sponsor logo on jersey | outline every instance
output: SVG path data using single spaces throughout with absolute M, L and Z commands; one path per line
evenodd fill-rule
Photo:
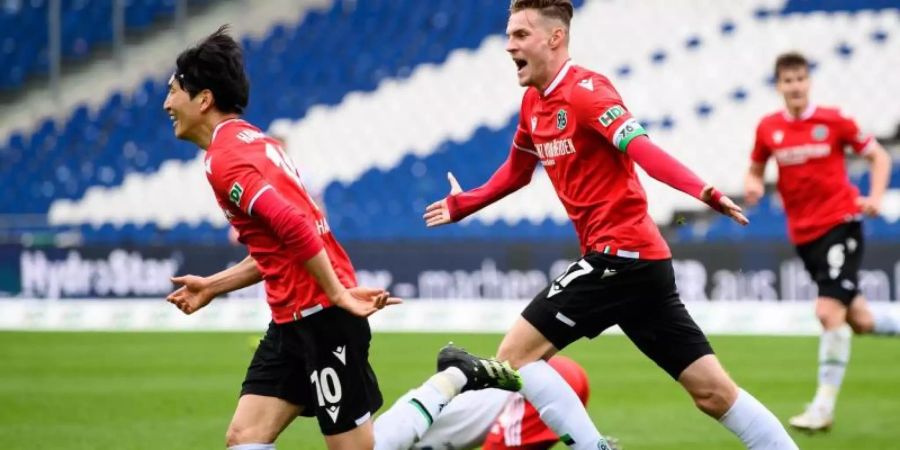
M 566 139 L 559 139 L 544 143 L 540 143 L 536 144 L 538 155 L 542 160 L 548 160 L 560 156 L 574 154 L 576 151 L 573 141 L 568 138 Z
M 636 119 L 631 118 L 621 125 L 616 131 L 613 136 L 613 143 L 620 151 L 625 152 L 629 143 L 636 137 L 642 135 L 646 135 L 647 133 Z
M 818 141 L 824 141 L 828 137 L 829 131 L 827 126 L 821 124 L 815 126 L 812 130 L 811 134 L 813 138 Z
M 600 123 L 607 128 L 618 118 L 625 114 L 624 108 L 618 105 L 617 105 L 610 108 L 603 113 L 599 118 Z
M 237 139 L 249 144 L 258 139 L 266 137 L 263 133 L 253 130 L 243 130 L 236 135 Z
M 557 124 L 556 124 L 558 129 L 561 130 L 565 129 L 567 125 L 567 113 L 564 109 L 560 109 L 557 113 Z
M 591 78 L 587 78 L 587 79 L 582 80 L 577 84 L 581 87 L 588 90 L 593 92 L 594 90 L 593 82 Z
M 785 166 L 792 165 L 801 164 L 811 159 L 827 157 L 831 151 L 831 147 L 826 143 L 821 144 L 811 144 L 775 149 L 774 154 L 775 158 L 779 165 Z
M 775 144 L 778 145 L 782 143 L 784 136 L 784 132 L 781 130 L 777 130 L 773 133 L 772 138 Z
M 531 131 L 534 132 L 537 126 L 537 118 L 536 116 L 532 116 L 531 121 Z
M 229 199 L 236 205 L 240 206 L 240 202 L 244 191 L 243 187 L 236 181 L 232 186 L 229 193 Z

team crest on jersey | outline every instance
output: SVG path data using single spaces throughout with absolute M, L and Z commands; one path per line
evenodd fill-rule
M 531 131 L 534 132 L 537 126 L 537 121 L 538 121 L 536 116 L 532 116 L 531 121 Z
M 605 127 L 609 127 L 615 120 L 624 114 L 624 110 L 620 105 L 615 105 L 604 112 L 599 118 L 600 123 Z
M 240 207 L 240 201 L 242 197 L 244 190 L 242 186 L 236 181 L 232 186 L 229 193 L 229 199 L 234 203 Z
M 782 130 L 778 130 L 773 133 L 772 138 L 774 142 L 776 145 L 780 145 L 782 142 L 784 137 L 784 133 Z
M 827 126 L 819 124 L 821 125 L 816 125 L 813 129 L 811 134 L 814 139 L 818 141 L 824 141 L 828 136 L 828 130 Z
M 565 129 L 567 125 L 567 113 L 564 109 L 560 109 L 557 114 L 557 127 L 560 131 L 561 130 Z

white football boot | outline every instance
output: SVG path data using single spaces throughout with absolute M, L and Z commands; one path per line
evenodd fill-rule
M 812 432 L 829 430 L 833 424 L 833 413 L 822 407 L 814 405 L 809 405 L 804 412 L 799 415 L 790 418 L 788 422 L 791 426 L 798 429 Z

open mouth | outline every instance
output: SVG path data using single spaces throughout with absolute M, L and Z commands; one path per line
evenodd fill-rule
M 170 114 L 169 116 L 172 123 L 173 128 L 176 128 L 177 126 L 177 119 L 174 115 Z
M 527 61 L 523 59 L 513 58 L 513 60 L 517 67 L 519 73 L 520 72 L 527 66 Z

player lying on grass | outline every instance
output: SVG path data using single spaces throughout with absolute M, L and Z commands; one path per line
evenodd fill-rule
M 559 442 L 559 437 L 542 422 L 538 413 L 520 394 L 496 389 L 487 389 L 460 394 L 444 407 L 436 417 L 429 417 L 427 423 L 404 414 L 397 407 L 413 400 L 416 391 L 411 391 L 399 399 L 392 408 L 386 411 L 375 420 L 376 450 L 409 450 L 448 449 L 463 450 L 481 448 L 485 450 L 539 450 L 548 449 Z M 589 396 L 589 385 L 587 375 L 583 368 L 571 359 L 557 354 L 547 362 L 576 393 L 582 404 L 586 404 Z M 610 448 L 618 448 L 611 441 Z
M 192 142 L 205 151 L 205 173 L 219 205 L 251 255 L 238 265 L 207 278 L 188 276 L 173 280 L 183 285 L 167 299 L 188 315 L 205 306 L 219 294 L 264 280 L 267 300 L 273 319 L 247 370 L 238 403 L 226 435 L 226 446 L 233 450 L 272 450 L 279 434 L 298 416 L 315 416 L 329 449 L 373 449 L 372 416 L 382 404 L 381 392 L 368 358 L 371 333 L 366 317 L 384 307 L 401 302 L 384 290 L 357 286 L 351 261 L 330 231 L 325 217 L 302 186 L 299 171 L 277 142 L 240 117 L 248 103 L 249 89 L 241 49 L 223 27 L 178 57 L 163 107 L 172 119 L 175 137 Z M 414 396 L 417 402 L 404 407 L 410 415 L 421 414 L 417 406 L 436 415 L 441 406 L 460 391 L 488 387 L 519 389 L 519 376 L 505 365 L 461 352 L 442 354 L 443 370 L 427 381 Z

